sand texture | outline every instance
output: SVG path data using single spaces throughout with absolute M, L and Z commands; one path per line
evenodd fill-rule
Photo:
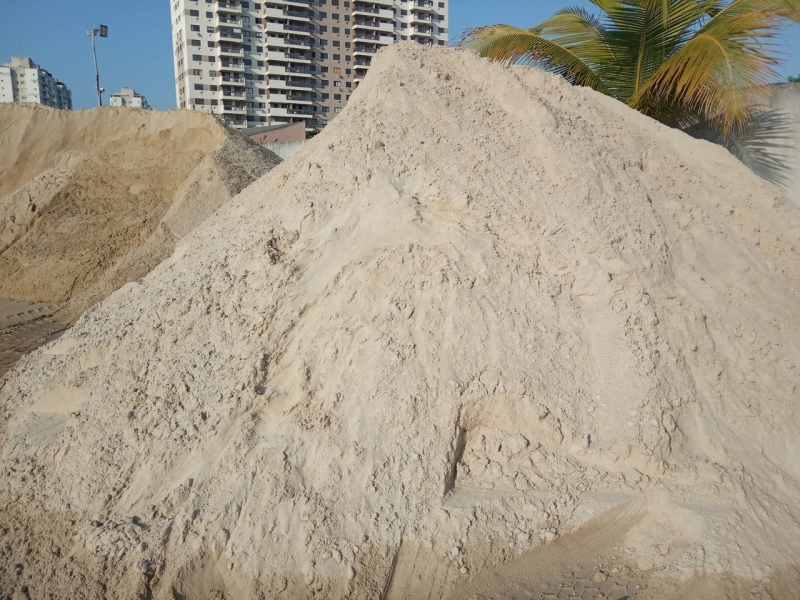
M 800 210 L 721 148 L 666 128 L 612 100 L 536 70 L 500 67 L 463 51 L 399 44 L 382 50 L 343 114 L 299 152 L 249 187 L 178 242 L 174 253 L 140 281 L 129 283 L 89 310 L 61 338 L 24 357 L 5 378 L 0 396 L 0 588 L 31 598 L 280 599 L 548 598 L 789 600 L 797 597 L 800 548 L 800 317 Z
M 34 303 L 63 303 L 59 318 L 72 322 L 86 309 L 129 281 L 138 280 L 173 252 L 175 242 L 259 176 L 278 163 L 279 159 L 206 115 L 184 111 L 164 112 L 114 108 L 72 112 L 31 105 L 3 104 L 0 110 L 0 297 Z

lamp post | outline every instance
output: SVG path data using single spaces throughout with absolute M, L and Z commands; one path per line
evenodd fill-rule
M 98 99 L 98 106 L 102 107 L 102 94 L 104 91 L 100 84 L 100 80 L 95 41 L 95 37 L 99 35 L 99 36 L 104 38 L 108 37 L 108 27 L 104 25 L 101 25 L 97 28 L 90 29 L 86 34 L 91 37 L 93 55 L 96 77 L 96 88 Z

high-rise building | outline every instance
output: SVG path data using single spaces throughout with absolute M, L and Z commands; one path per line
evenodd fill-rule
M 448 41 L 448 0 L 269 0 L 257 2 L 250 0 L 171 0 L 177 101 L 179 107 L 213 113 L 235 127 L 251 127 L 304 121 L 310 129 L 323 127 L 343 109 L 353 90 L 368 72 L 373 55 L 383 46 L 404 40 L 430 45 L 446 45 Z
M 123 87 L 120 91 L 110 96 L 109 106 L 141 108 L 146 109 L 151 109 L 148 103 L 146 97 L 141 94 L 136 92 L 134 88 Z
M 40 104 L 56 108 L 71 110 L 72 106 L 71 92 L 65 85 L 28 57 L 12 57 L 11 62 L 0 65 L 0 103 L 19 102 L 28 102 Z

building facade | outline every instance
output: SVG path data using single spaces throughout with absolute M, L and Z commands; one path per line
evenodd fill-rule
M 308 129 L 322 128 L 343 109 L 353 90 L 368 72 L 373 55 L 383 46 L 404 40 L 430 45 L 446 45 L 448 41 L 448 0 L 271 0 L 256 2 L 249 0 L 170 0 L 172 4 L 173 43 L 175 63 L 177 104 L 179 108 L 200 110 L 217 115 L 232 126 L 243 128 L 303 121 Z
M 28 102 L 46 105 L 55 108 L 71 110 L 72 106 L 71 92 L 65 85 L 28 57 L 12 57 L 11 62 L 0 65 L 0 103 L 19 102 Z
M 136 92 L 134 88 L 128 88 L 124 87 L 118 92 L 110 96 L 109 106 L 141 108 L 146 109 L 151 109 L 145 96 Z

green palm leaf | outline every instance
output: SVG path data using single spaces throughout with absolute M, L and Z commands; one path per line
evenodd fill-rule
M 505 64 L 528 64 L 562 75 L 574 84 L 590 86 L 668 124 L 683 125 L 700 118 L 715 120 L 724 134 L 744 128 L 775 74 L 778 63 L 773 40 L 787 19 L 800 22 L 800 0 L 590 0 L 600 10 L 596 15 L 577 6 L 565 9 L 531 29 L 499 25 L 468 30 L 460 45 Z

